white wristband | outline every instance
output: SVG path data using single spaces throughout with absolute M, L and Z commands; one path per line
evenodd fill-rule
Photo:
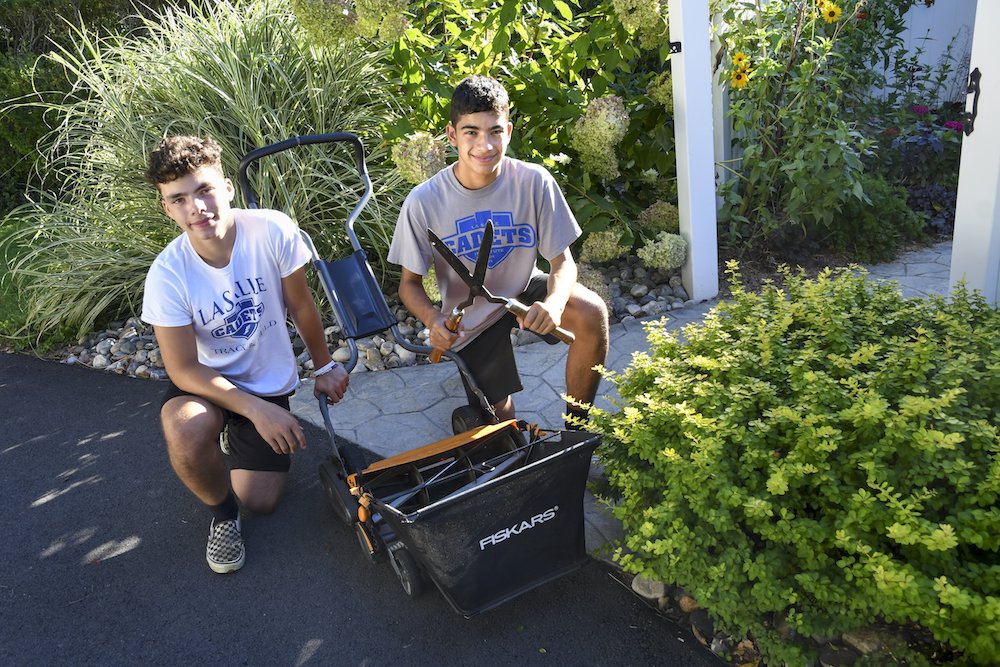
M 328 373 L 337 367 L 338 363 L 335 361 L 330 361 L 329 363 L 322 367 L 314 371 L 314 376 L 318 377 Z

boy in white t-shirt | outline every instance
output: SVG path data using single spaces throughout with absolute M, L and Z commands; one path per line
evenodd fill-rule
M 601 378 L 593 367 L 605 362 L 608 349 L 608 314 L 604 300 L 577 282 L 577 269 L 569 247 L 582 233 L 555 180 L 544 167 L 504 156 L 512 134 L 508 94 L 497 80 L 480 75 L 464 79 L 453 92 L 447 137 L 458 153 L 458 160 L 412 190 L 403 203 L 387 259 L 402 266 L 399 297 L 408 310 L 429 326 L 431 347 L 456 350 L 469 366 L 471 374 L 502 420 L 514 417 L 513 393 L 522 390 L 510 341 L 511 328 L 518 325 L 546 336 L 562 325 L 576 336 L 569 347 L 566 366 L 566 391 L 575 399 L 592 404 Z M 426 231 L 430 227 L 472 270 L 487 220 L 494 223 L 495 232 L 485 283 L 492 294 L 516 298 L 531 306 L 523 318 L 517 319 L 500 305 L 479 298 L 465 310 L 458 333 L 448 330 L 445 314 L 468 297 L 468 287 L 431 247 Z M 443 302 L 443 312 L 436 309 L 423 288 L 422 279 L 433 264 Z M 542 273 L 535 264 L 539 254 L 549 262 L 550 274 Z M 568 405 L 569 414 L 584 417 L 586 413 Z
M 280 211 L 231 209 L 235 189 L 222 170 L 219 145 L 209 137 L 174 136 L 163 140 L 150 155 L 146 177 L 161 193 L 163 210 L 182 231 L 155 259 L 146 277 L 142 319 L 153 325 L 170 383 L 164 395 L 160 416 L 171 465 L 183 484 L 214 513 L 205 557 L 214 572 L 236 572 L 244 563 L 245 551 L 241 533 L 240 506 L 257 513 L 272 512 L 285 487 L 291 454 L 306 446 L 303 430 L 289 410 L 288 398 L 298 385 L 297 366 L 286 326 L 286 314 L 291 317 L 316 366 L 315 393 L 333 403 L 342 399 L 348 385 L 348 374 L 330 358 L 318 310 L 306 282 L 304 265 L 312 258 L 294 223 Z

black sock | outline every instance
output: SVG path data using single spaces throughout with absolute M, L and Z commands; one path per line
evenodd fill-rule
M 566 413 L 568 416 L 587 421 L 589 414 L 589 409 L 579 408 L 573 405 L 567 404 Z M 565 420 L 565 426 L 566 430 L 582 430 L 586 427 L 573 424 L 568 420 Z
M 222 503 L 210 507 L 216 522 L 219 523 L 226 521 L 235 520 L 239 514 L 239 506 L 237 498 L 232 490 L 230 489 L 225 499 Z

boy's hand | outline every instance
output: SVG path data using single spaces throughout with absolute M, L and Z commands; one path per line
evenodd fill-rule
M 346 393 L 349 383 L 349 375 L 342 366 L 338 365 L 331 370 L 316 378 L 314 385 L 314 396 L 318 399 L 325 394 L 329 404 L 334 404 L 340 401 Z
M 428 344 L 434 348 L 444 350 L 450 349 L 460 338 L 465 337 L 460 323 L 458 332 L 451 331 L 447 325 L 447 318 L 444 314 L 440 314 L 429 327 L 430 334 L 428 340 Z
M 531 304 L 524 316 L 518 319 L 519 325 L 524 329 L 528 329 L 536 333 L 543 335 L 551 334 L 561 323 L 561 318 L 564 308 L 555 306 L 545 302 L 540 301 Z
M 248 416 L 260 435 L 277 454 L 291 454 L 298 450 L 306 448 L 306 443 L 304 433 L 296 417 L 280 406 L 261 400 L 251 416 Z

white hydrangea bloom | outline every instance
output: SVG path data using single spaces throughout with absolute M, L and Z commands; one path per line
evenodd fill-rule
M 638 219 L 640 226 L 647 231 L 653 233 L 664 231 L 675 234 L 679 231 L 679 211 L 674 204 L 664 201 L 658 200 L 640 213 Z
M 580 255 L 580 262 L 604 263 L 623 256 L 629 251 L 628 247 L 620 244 L 620 239 L 622 235 L 622 230 L 615 228 L 610 228 L 605 230 L 590 233 L 583 243 Z
M 666 109 L 668 113 L 673 114 L 673 89 L 671 72 L 667 70 L 658 75 L 655 80 L 651 83 L 647 91 L 649 96 L 653 101 Z
M 609 95 L 591 101 L 584 115 L 578 119 L 571 133 L 571 146 L 579 153 L 581 163 L 586 171 L 608 181 L 617 178 L 620 172 L 615 154 L 615 147 L 624 137 L 628 129 L 629 119 L 622 99 L 615 95 Z
M 656 240 L 639 249 L 637 255 L 648 267 L 665 271 L 674 270 L 683 266 L 686 261 L 688 245 L 685 239 L 679 235 L 666 232 L 660 232 Z
M 425 132 L 417 132 L 396 144 L 391 149 L 392 158 L 400 174 L 409 182 L 419 184 L 426 180 L 445 167 L 445 159 L 446 149 L 444 143 Z

